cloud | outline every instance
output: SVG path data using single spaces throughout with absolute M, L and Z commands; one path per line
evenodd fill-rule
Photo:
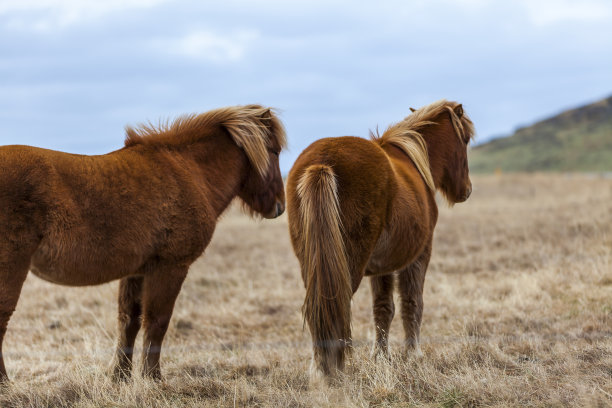
M 162 48 L 168 53 L 181 55 L 187 57 L 199 60 L 204 60 L 217 63 L 234 62 L 243 59 L 250 44 L 259 37 L 259 32 L 251 30 L 242 30 L 226 35 L 207 30 L 197 30 L 178 38 L 159 40 L 154 42 L 156 46 Z
M 598 22 L 604 22 L 612 17 L 612 2 L 605 0 L 515 0 L 511 2 L 500 2 L 496 0 L 416 0 L 411 6 L 412 11 L 417 6 L 430 11 L 441 10 L 447 8 L 458 9 L 465 12 L 484 11 L 489 15 L 506 12 L 513 9 L 519 10 L 526 19 L 533 25 L 537 27 L 544 27 L 560 23 L 571 22 L 583 23 Z
M 20 0 L 0 3 L 0 18 L 4 17 L 4 26 L 13 30 L 47 32 L 57 29 L 61 29 L 83 24 L 95 20 L 113 13 L 118 13 L 133 9 L 152 8 L 168 0 L 107 0 L 103 1 L 91 0 Z
M 523 6 L 525 7 L 528 17 L 533 24 L 537 26 L 545 26 L 567 22 L 580 22 L 585 23 L 602 21 L 608 19 L 612 16 L 612 4 L 608 1 L 589 1 L 561 0 L 543 0 L 533 1 L 529 0 L 524 2 Z

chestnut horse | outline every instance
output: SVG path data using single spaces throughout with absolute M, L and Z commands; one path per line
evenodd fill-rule
M 81 156 L 26 146 L 0 146 L 0 304 L 0 382 L 7 379 L 1 346 L 9 319 L 15 308 L 24 281 L 29 270 L 42 279 L 59 284 L 73 286 L 96 285 L 120 278 L 118 301 L 119 338 L 114 366 L 114 378 L 119 379 L 130 376 L 135 338 L 142 324 L 144 328 L 143 374 L 157 379 L 161 378 L 159 361 L 162 342 L 170 320 L 176 298 L 190 266 L 204 251 L 211 239 L 218 217 L 237 195 L 252 212 L 273 219 L 284 211 L 284 188 L 279 167 L 279 153 L 286 143 L 282 124 L 270 109 L 256 105 L 220 108 L 203 114 L 181 117 L 170 125 L 156 127 L 127 128 L 125 148 L 100 156 Z
M 371 140 L 354 137 L 325 138 L 312 143 L 299 157 L 290 172 L 287 182 L 287 206 L 290 234 L 294 250 L 299 260 L 306 291 L 303 314 L 312 334 L 315 362 L 326 376 L 343 369 L 346 351 L 351 347 L 351 298 L 365 275 L 371 277 L 377 350 L 386 354 L 388 349 L 388 333 L 394 313 L 393 293 L 394 275 L 397 275 L 406 341 L 409 346 L 418 347 L 423 303 L 422 299 L 424 280 L 432 248 L 432 238 L 438 212 L 434 194 L 440 189 L 450 204 L 466 201 L 471 192 L 467 158 L 467 146 L 474 133 L 473 125 L 458 103 L 442 100 L 415 111 L 401 122 L 390 127 L 380 136 L 371 135 Z

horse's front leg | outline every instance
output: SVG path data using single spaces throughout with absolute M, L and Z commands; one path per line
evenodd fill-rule
M 129 277 L 120 279 L 118 297 L 118 311 L 119 337 L 116 354 L 116 359 L 113 374 L 114 380 L 122 380 L 128 378 L 131 374 L 135 339 L 141 326 L 142 303 L 142 295 L 143 277 Z
M 391 322 L 394 316 L 395 310 L 393 299 L 393 273 L 380 276 L 372 276 L 370 279 L 373 301 L 373 310 L 376 332 L 376 354 L 380 353 L 386 357 L 388 354 L 388 338 Z
M 170 321 L 175 302 L 187 273 L 189 266 L 156 268 L 144 276 L 144 281 L 142 298 L 144 335 L 143 342 L 143 375 L 159 380 L 161 379 L 161 373 L 159 361 L 162 343 Z
M 25 258 L 19 259 L 12 261 L 6 259 L 9 255 L 4 248 L 0 248 L 0 383 L 8 382 L 8 378 L 5 366 L 2 345 L 10 317 L 14 311 L 20 295 L 22 287 L 28 273 L 29 259 Z
M 406 344 L 408 349 L 420 353 L 419 340 L 420 342 L 420 331 L 423 309 L 423 293 L 425 277 L 431 254 L 431 243 L 429 243 L 419 257 L 411 264 L 399 271 L 399 289 L 401 301 L 401 312 L 405 335 Z

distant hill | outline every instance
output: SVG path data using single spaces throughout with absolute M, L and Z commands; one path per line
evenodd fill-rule
M 487 143 L 474 147 L 470 152 L 469 162 L 471 171 L 483 173 L 499 170 L 506 172 L 553 171 L 580 171 L 589 172 L 612 171 L 612 96 L 598 102 L 564 112 L 558 115 L 517 130 L 513 135 L 493 140 Z

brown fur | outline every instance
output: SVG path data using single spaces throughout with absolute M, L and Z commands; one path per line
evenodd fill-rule
M 304 316 L 313 337 L 315 360 L 325 375 L 343 367 L 345 344 L 350 344 L 350 299 L 364 276 L 371 276 L 378 350 L 387 353 L 388 332 L 395 310 L 392 296 L 394 271 L 398 277 L 406 341 L 409 346 L 417 347 L 422 313 L 422 293 L 426 269 L 430 258 L 433 232 L 437 219 L 437 208 L 433 189 L 440 190 L 451 203 L 461 202 L 468 198 L 471 191 L 467 161 L 467 146 L 474 133 L 472 122 L 464 115 L 461 105 L 454 102 L 440 101 L 415 111 L 402 122 L 392 126 L 380 136 L 367 140 L 354 137 L 325 138 L 313 143 L 299 157 L 291 170 L 287 182 L 289 229 L 293 246 L 300 263 L 306 290 Z M 337 229 L 341 234 L 341 243 L 336 239 Z
M 143 373 L 160 379 L 159 357 L 162 343 L 177 295 L 191 263 L 204 251 L 212 236 L 217 218 L 237 195 L 255 212 L 269 218 L 277 216 L 284 210 L 284 192 L 277 156 L 286 143 L 282 125 L 270 109 L 255 105 L 219 109 L 200 115 L 179 119 L 171 127 L 127 129 L 126 148 L 101 156 L 82 156 L 25 146 L 0 146 L 0 250 L 0 380 L 7 379 L 1 348 L 8 321 L 16 305 L 22 285 L 29 269 L 39 277 L 55 283 L 74 286 L 100 284 L 119 278 L 119 339 L 114 373 L 118 379 L 130 374 L 134 341 L 142 323 L 144 331 Z

